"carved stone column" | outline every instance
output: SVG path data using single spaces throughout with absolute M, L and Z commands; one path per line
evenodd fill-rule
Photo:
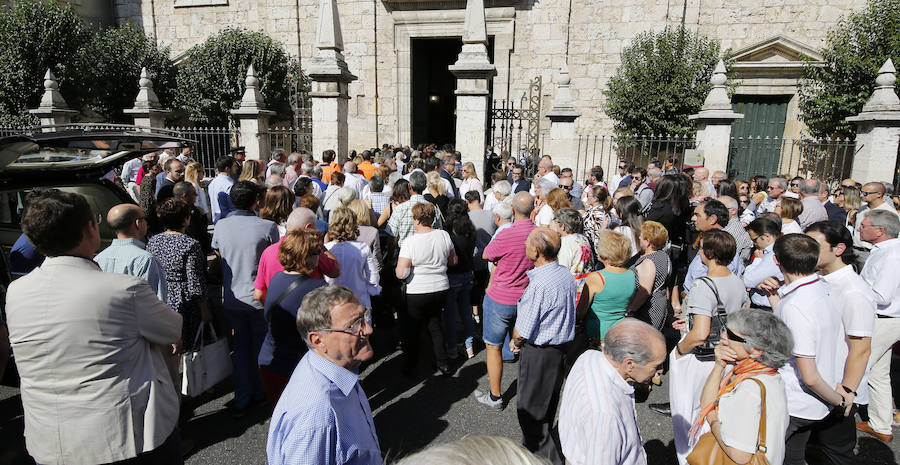
M 900 141 L 900 99 L 895 92 L 896 72 L 892 60 L 888 59 L 879 70 L 876 80 L 876 87 L 863 109 L 857 116 L 845 118 L 846 120 L 857 124 L 856 151 L 852 166 L 851 177 L 860 182 L 885 181 L 892 182 L 896 171 L 897 154 Z
M 742 119 L 745 115 L 732 111 L 731 100 L 728 96 L 726 87 L 727 77 L 724 63 L 721 59 L 717 65 L 710 80 L 713 87 L 706 99 L 698 114 L 690 115 L 689 119 L 697 121 L 696 149 L 704 156 L 704 165 L 711 173 L 718 170 L 727 172 L 728 157 L 731 134 L 731 126 L 734 120 Z
M 239 122 L 241 138 L 241 144 L 245 147 L 246 159 L 259 160 L 267 160 L 270 150 L 268 131 L 268 125 L 269 117 L 275 113 L 266 109 L 263 95 L 259 89 L 259 80 L 256 76 L 252 63 L 248 68 L 245 80 L 246 87 L 239 108 L 230 112 Z

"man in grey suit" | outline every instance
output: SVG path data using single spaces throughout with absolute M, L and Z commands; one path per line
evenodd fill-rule
M 41 464 L 94 464 L 101 463 L 182 464 L 176 425 L 179 410 L 178 399 L 159 347 L 177 343 L 181 335 L 182 317 L 161 301 L 147 282 L 137 277 L 103 272 L 92 259 L 100 244 L 98 218 L 83 196 L 53 189 L 36 191 L 29 196 L 22 224 L 25 236 L 46 258 L 42 265 L 10 285 L 6 308 L 11 340 L 20 376 L 27 450 Z

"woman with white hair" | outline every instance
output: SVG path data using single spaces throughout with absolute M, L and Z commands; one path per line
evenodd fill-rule
M 761 442 L 766 445 L 761 451 L 772 465 L 782 463 L 785 452 L 785 433 L 789 420 L 784 382 L 777 371 L 790 359 L 794 345 L 791 331 L 784 322 L 770 312 L 757 309 L 747 309 L 730 315 L 719 344 L 715 350 L 715 365 L 702 390 L 701 403 L 704 407 L 694 422 L 690 432 L 695 437 L 704 423 L 709 425 L 711 437 L 703 440 L 714 442 L 713 447 L 720 447 L 728 458 L 737 463 L 748 463 Z M 759 424 L 763 418 L 765 425 Z
M 499 203 L 505 202 L 507 203 L 511 201 L 510 195 L 512 192 L 511 184 L 506 180 L 502 180 L 493 184 L 492 188 L 487 192 L 485 194 L 483 209 L 487 211 L 493 211 L 494 207 Z
M 541 206 L 535 215 L 534 222 L 536 226 L 549 226 L 555 215 L 554 210 L 551 205 L 547 202 L 547 195 L 558 186 L 550 180 L 543 177 L 538 177 L 533 186 L 535 191 L 536 207 Z

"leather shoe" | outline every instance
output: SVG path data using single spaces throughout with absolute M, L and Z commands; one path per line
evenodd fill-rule
M 647 405 L 650 410 L 662 415 L 671 417 L 671 412 L 670 403 L 655 403 Z
M 893 434 L 887 434 L 879 433 L 873 430 L 871 426 L 866 422 L 856 422 L 856 430 L 867 433 L 872 436 L 882 441 L 887 443 L 891 442 L 893 438 Z

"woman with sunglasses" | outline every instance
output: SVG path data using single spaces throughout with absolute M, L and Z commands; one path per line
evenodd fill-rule
M 477 176 L 475 169 L 475 165 L 471 162 L 465 162 L 462 166 L 461 175 L 463 180 L 459 187 L 459 194 L 460 198 L 464 198 L 466 193 L 470 191 L 478 191 L 480 202 L 484 203 L 484 191 L 482 183 Z
M 704 407 L 694 421 L 691 432 L 697 437 L 702 430 L 710 431 L 730 459 L 737 463 L 747 463 L 756 451 L 758 441 L 766 444 L 765 455 L 771 464 L 782 464 L 785 452 L 785 432 L 789 422 L 785 386 L 777 370 L 783 366 L 791 356 L 794 344 L 791 331 L 780 319 L 770 312 L 756 309 L 748 309 L 731 315 L 715 352 L 715 364 L 702 390 L 700 401 Z M 759 437 L 761 415 L 765 413 L 765 437 Z M 764 407 L 761 387 L 751 379 L 761 382 L 765 389 Z
M 265 336 L 258 358 L 259 369 L 265 393 L 270 405 L 274 407 L 288 382 L 292 373 L 302 357 L 307 352 L 307 348 L 296 328 L 297 312 L 305 296 L 314 289 L 325 286 L 325 281 L 320 278 L 312 278 L 310 275 L 317 266 L 323 243 L 322 233 L 314 229 L 299 229 L 288 232 L 278 249 L 278 258 L 284 269 L 273 276 L 269 282 L 264 310 L 264 314 L 267 323 Z

